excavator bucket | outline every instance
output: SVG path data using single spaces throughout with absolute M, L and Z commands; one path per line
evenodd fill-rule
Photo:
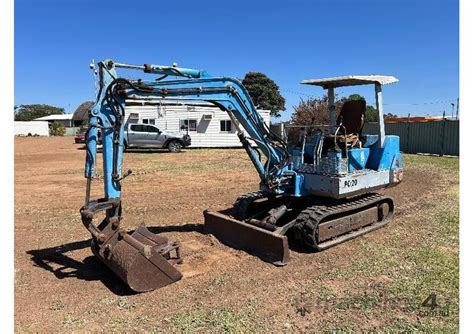
M 131 235 L 120 227 L 121 213 L 121 201 L 116 199 L 110 200 L 101 199 L 97 201 L 89 201 L 80 211 L 83 224 L 88 229 L 92 236 L 92 251 L 102 262 L 114 272 L 133 290 L 137 292 L 145 292 L 160 288 L 182 279 L 182 274 L 174 267 L 181 262 L 179 241 L 169 244 L 167 238 L 156 235 L 148 230 L 142 223 Z M 96 214 L 102 211 L 106 211 L 106 216 L 98 226 L 93 223 L 93 219 Z
M 269 226 L 257 225 L 235 219 L 228 215 L 226 211 L 220 212 L 212 212 L 205 210 L 204 215 L 205 219 L 204 223 L 206 232 L 215 236 L 218 240 L 227 245 L 234 248 L 243 250 L 258 257 L 264 261 L 279 266 L 285 266 L 289 261 L 289 254 L 288 239 L 284 234 L 284 230 Z
M 179 243 L 168 244 L 168 239 L 151 233 L 143 224 L 130 235 L 122 229 L 113 234 L 108 241 L 99 246 L 97 241 L 93 240 L 92 247 L 94 254 L 122 279 L 133 291 L 140 292 L 145 292 L 160 288 L 177 281 L 182 278 L 182 274 L 175 268 L 174 264 L 181 262 L 179 250 Z M 176 257 L 172 258 L 170 254 L 173 249 L 176 253 Z

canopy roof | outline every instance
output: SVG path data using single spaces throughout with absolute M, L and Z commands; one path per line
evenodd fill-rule
M 349 86 L 362 85 L 373 84 L 378 83 L 382 85 L 398 82 L 397 78 L 393 76 L 375 75 L 352 75 L 350 76 L 344 76 L 328 78 L 316 79 L 310 79 L 301 81 L 302 84 L 315 85 L 320 86 L 326 89 L 330 87 L 336 87 Z

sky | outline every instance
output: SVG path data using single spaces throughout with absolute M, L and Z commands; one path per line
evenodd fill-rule
M 321 87 L 301 85 L 300 80 L 344 75 L 369 74 L 395 75 L 399 83 L 384 86 L 383 92 L 384 112 L 400 115 L 440 115 L 445 111 L 449 116 L 459 95 L 459 3 L 455 0 L 315 0 L 230 1 L 206 0 L 199 1 L 116 0 L 15 0 L 15 104 L 43 103 L 65 108 L 66 112 L 72 112 L 84 101 L 94 99 L 94 81 L 88 63 L 112 57 L 117 62 L 141 65 L 147 63 L 170 65 L 175 62 L 182 67 L 205 69 L 212 75 L 243 78 L 248 71 L 258 71 L 264 73 L 276 82 L 286 100 L 286 110 L 282 114 L 281 120 L 287 120 L 300 100 L 313 96 L 321 97 L 324 92 Z M 366 86 L 352 88 L 341 88 L 335 91 L 339 97 L 357 93 L 365 96 L 369 104 L 374 104 L 373 88 Z

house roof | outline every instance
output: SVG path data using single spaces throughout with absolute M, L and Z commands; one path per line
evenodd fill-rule
M 55 114 L 51 115 L 45 116 L 38 118 L 34 119 L 34 121 L 48 121 L 67 120 L 71 120 L 73 115 L 74 114 Z
M 392 76 L 376 75 L 352 75 L 350 76 L 344 76 L 327 78 L 317 79 L 310 79 L 301 81 L 302 84 L 315 85 L 320 86 L 326 89 L 329 87 L 335 87 L 350 86 L 372 84 L 378 83 L 382 85 L 398 82 L 399 81 L 396 77 Z
M 74 121 L 81 121 L 88 117 L 88 112 L 94 104 L 94 101 L 85 101 L 87 102 L 83 102 L 75 111 L 72 118 Z

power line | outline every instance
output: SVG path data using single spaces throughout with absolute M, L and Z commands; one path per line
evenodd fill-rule
M 457 100 L 455 99 L 451 99 L 453 100 L 437 101 L 430 102 L 414 103 L 399 103 L 401 104 L 395 103 L 391 104 L 393 103 L 385 104 L 384 102 L 384 105 L 397 105 L 401 106 L 406 105 L 424 105 L 441 104 L 446 104 L 451 103 Z

